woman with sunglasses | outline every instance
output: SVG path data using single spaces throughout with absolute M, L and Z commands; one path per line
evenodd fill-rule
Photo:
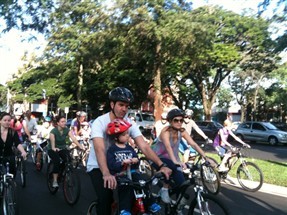
M 171 176 L 175 183 L 175 186 L 182 184 L 185 180 L 182 170 L 186 168 L 185 163 L 181 162 L 179 155 L 179 145 L 182 138 L 184 138 L 189 145 L 191 146 L 204 158 L 206 157 L 203 151 L 194 141 L 183 127 L 185 112 L 182 110 L 177 108 L 169 111 L 166 118 L 169 123 L 169 125 L 163 128 L 158 138 L 156 143 L 154 144 L 153 149 L 162 161 L 173 171 Z M 169 203 L 170 199 L 168 193 L 168 186 L 167 184 L 161 189 L 160 193 L 161 197 L 164 202 Z M 154 166 L 156 169 L 157 167 L 155 164 Z

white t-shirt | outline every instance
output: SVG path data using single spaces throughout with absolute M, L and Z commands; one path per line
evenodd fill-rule
M 109 122 L 112 122 L 108 113 L 105 114 L 100 116 L 96 119 L 94 121 L 92 124 L 91 129 L 91 137 L 90 146 L 91 146 L 87 164 L 87 172 L 91 171 L 92 169 L 99 168 L 99 167 L 96 156 L 92 139 L 96 137 L 99 137 L 104 139 L 105 147 L 106 145 L 106 152 L 110 145 L 114 143 L 114 139 L 109 137 L 106 133 L 107 126 Z M 125 120 L 132 124 L 132 125 L 129 129 L 129 135 L 133 138 L 135 138 L 142 135 L 138 127 L 130 118 L 126 117 Z

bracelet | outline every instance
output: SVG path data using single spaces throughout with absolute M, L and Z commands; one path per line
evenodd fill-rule
M 167 167 L 168 166 L 164 163 L 163 163 L 158 167 L 158 171 L 159 170 L 163 167 Z

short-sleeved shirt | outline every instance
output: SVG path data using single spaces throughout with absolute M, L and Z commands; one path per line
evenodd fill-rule
M 53 134 L 54 134 L 55 140 L 55 147 L 61 149 L 65 149 L 66 147 L 66 139 L 67 141 L 69 130 L 70 132 L 69 128 L 65 127 L 63 130 L 63 131 L 62 135 L 56 126 L 55 128 L 52 129 L 50 133 Z M 51 149 L 51 144 L 49 144 L 48 147 L 48 149 Z
M 161 138 L 158 138 L 156 143 L 152 146 L 153 151 L 157 154 L 159 158 L 165 158 L 170 159 L 170 157 L 162 140 L 159 139 Z M 172 136 L 170 133 L 170 145 L 174 154 L 175 157 L 178 162 L 180 162 L 179 153 L 179 146 L 182 136 L 180 131 L 178 131 L 178 139 L 176 143 L 173 143 Z
M 222 139 L 220 138 L 222 138 L 227 141 L 229 134 L 229 130 L 226 128 L 221 128 L 218 132 L 213 142 L 213 146 L 214 148 L 219 146 L 223 146 L 224 148 L 224 144 L 222 143 Z M 220 131 L 222 132 L 222 136 L 220 135 Z
M 91 140 L 96 137 L 102 138 L 104 139 L 105 147 L 106 151 L 105 152 L 106 154 L 108 148 L 113 144 L 114 144 L 114 138 L 109 137 L 106 133 L 107 126 L 111 121 L 109 114 L 110 113 L 106 113 L 106 114 L 100 116 L 96 119 L 94 121 L 92 124 L 91 129 Z M 92 141 L 91 142 L 91 147 L 87 164 L 87 170 L 88 172 L 92 170 L 92 169 L 99 168 L 97 159 Z M 142 135 L 137 125 L 130 118 L 126 117 L 125 120 L 132 124 L 132 125 L 129 129 L 129 135 L 133 138 L 135 138 Z

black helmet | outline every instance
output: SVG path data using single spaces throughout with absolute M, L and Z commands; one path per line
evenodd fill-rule
M 130 103 L 132 103 L 134 99 L 132 93 L 126 88 L 122 87 L 119 87 L 115 88 L 109 92 L 109 100 L 112 101 L 117 102 L 115 101 L 120 101 Z
M 173 109 L 168 112 L 167 117 L 166 117 L 168 121 L 170 121 L 174 118 L 178 116 L 185 117 L 185 112 L 183 110 L 176 108 L 177 109 Z

